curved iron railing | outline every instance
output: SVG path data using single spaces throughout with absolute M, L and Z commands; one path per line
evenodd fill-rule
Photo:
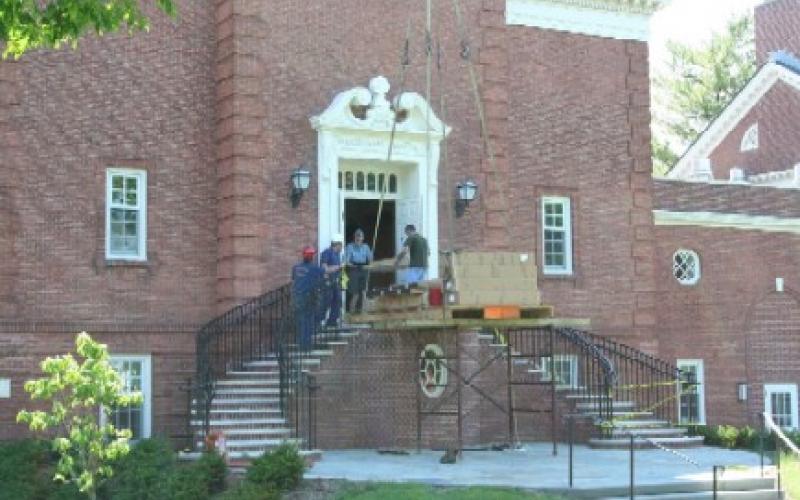
M 194 410 L 194 416 L 202 418 L 204 434 L 208 434 L 210 405 L 214 397 L 215 384 L 228 370 L 241 370 L 245 362 L 262 358 L 277 351 L 280 332 L 290 313 L 291 305 L 291 285 L 285 285 L 242 304 L 215 318 L 202 327 L 196 335 L 196 376 L 191 388 L 190 402 Z
M 622 419 L 635 418 L 646 413 L 654 418 L 672 422 L 676 421 L 678 389 L 681 374 L 677 367 L 624 344 L 580 330 L 564 327 L 546 327 L 530 329 L 516 329 L 509 332 L 509 343 L 513 350 L 513 357 L 525 359 L 535 367 L 530 373 L 538 373 L 538 380 L 551 386 L 552 395 L 551 406 L 554 433 L 556 417 L 556 392 L 571 394 L 582 406 L 582 414 L 594 416 L 601 432 L 609 432 L 615 423 Z M 615 402 L 630 401 L 637 410 L 633 412 L 625 412 L 615 407 Z

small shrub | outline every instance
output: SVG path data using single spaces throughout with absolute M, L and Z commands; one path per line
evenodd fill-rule
M 222 494 L 214 497 L 214 500 L 279 500 L 281 495 L 277 491 L 257 485 L 248 481 L 243 481 L 234 488 L 226 491 Z
M 749 426 L 745 426 L 738 431 L 738 433 L 735 445 L 736 448 L 749 449 L 754 450 L 759 448 L 759 432 Z
M 195 464 L 190 465 L 176 467 L 169 476 L 168 484 L 169 497 L 172 500 L 205 500 L 209 498 L 209 492 L 207 478 L 203 476 L 202 469 Z
M 103 497 L 115 500 L 158 500 L 169 498 L 170 476 L 175 467 L 175 458 L 172 448 L 166 440 L 158 438 L 141 440 L 120 463 L 117 470 L 101 493 Z
M 192 465 L 197 469 L 200 476 L 205 481 L 208 492 L 212 494 L 220 492 L 225 489 L 225 483 L 227 472 L 227 465 L 223 457 L 216 453 L 212 452 L 203 453 L 203 454 L 196 464 Z
M 299 454 L 297 448 L 293 445 L 285 443 L 274 450 L 254 460 L 247 472 L 246 479 L 249 482 L 259 486 L 280 491 L 288 491 L 295 488 L 301 482 L 305 466 L 304 460 Z
M 737 440 L 739 433 L 738 429 L 736 427 L 727 425 L 722 425 L 717 428 L 717 432 L 721 446 L 726 447 L 724 448 L 732 449 L 736 447 Z

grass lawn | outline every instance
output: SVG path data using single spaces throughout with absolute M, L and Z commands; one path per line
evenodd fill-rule
M 426 485 L 401 483 L 368 483 L 370 484 L 348 486 L 337 495 L 337 500 L 425 500 L 429 499 L 440 500 L 562 500 L 566 497 L 551 495 L 537 494 L 515 489 L 484 487 L 454 488 L 439 488 Z
M 781 477 L 783 488 L 788 494 L 788 498 L 794 500 L 800 500 L 800 458 L 789 454 L 784 454 L 781 458 Z

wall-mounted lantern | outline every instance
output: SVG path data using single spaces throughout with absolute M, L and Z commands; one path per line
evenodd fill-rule
M 478 185 L 471 180 L 467 180 L 457 185 L 457 196 L 456 211 L 458 216 L 461 216 L 472 201 L 476 198 L 478 191 Z
M 308 170 L 301 166 L 293 171 L 291 175 L 292 189 L 291 194 L 292 206 L 297 207 L 305 191 L 309 190 L 311 174 Z
M 743 382 L 741 382 L 737 384 L 737 397 L 738 401 L 743 402 L 747 400 L 748 396 L 748 390 L 747 383 Z

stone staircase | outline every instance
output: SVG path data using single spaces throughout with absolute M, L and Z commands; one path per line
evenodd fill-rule
M 293 442 L 302 448 L 304 443 L 292 437 L 293 429 L 280 408 L 280 373 L 277 355 L 269 355 L 261 359 L 255 359 L 244 363 L 241 371 L 228 371 L 223 379 L 216 381 L 215 394 L 210 406 L 209 427 L 210 432 L 217 432 L 225 437 L 225 446 L 229 458 L 236 463 L 256 458 L 285 442 Z M 325 359 L 334 355 L 338 347 L 347 345 L 349 340 L 359 335 L 358 329 L 353 328 L 334 333 L 324 333 L 316 339 L 315 349 L 305 354 L 301 362 L 304 371 L 314 373 L 319 370 Z M 202 448 L 203 422 L 193 409 L 192 423 L 198 443 L 198 448 Z M 318 458 L 319 450 L 300 452 L 312 460 Z
M 657 419 L 652 412 L 638 410 L 634 401 L 613 401 L 614 421 L 607 436 L 589 439 L 589 447 L 601 449 L 625 449 L 630 448 L 630 436 L 634 435 L 634 447 L 638 449 L 654 448 L 660 446 L 668 448 L 685 448 L 703 446 L 703 436 L 688 436 L 686 428 L 676 427 L 667 421 Z M 596 400 L 603 396 L 592 396 L 576 393 L 569 393 L 563 396 L 574 403 L 575 417 L 591 419 L 599 426 L 605 425 L 598 420 L 599 414 L 595 411 Z

